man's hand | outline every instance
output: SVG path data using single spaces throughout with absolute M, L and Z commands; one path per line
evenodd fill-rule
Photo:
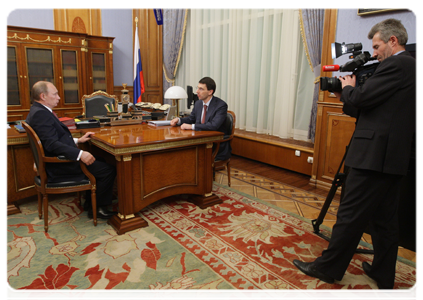
M 90 153 L 86 151 L 83 151 L 81 156 L 80 158 L 82 162 L 83 162 L 87 165 L 91 165 L 95 160 L 94 156 Z
M 181 129 L 188 130 L 192 130 L 192 125 L 190 124 L 185 123 L 181 125 Z
M 354 87 L 356 86 L 356 76 L 354 75 L 346 75 L 348 76 L 340 77 L 339 78 L 340 82 L 341 80 L 342 88 L 343 88 L 348 85 Z
M 171 120 L 170 125 L 172 126 L 176 126 L 179 120 L 179 118 L 175 118 Z
M 96 134 L 93 132 L 88 132 L 83 135 L 85 136 L 82 136 L 82 137 L 78 139 L 78 143 L 84 143 L 89 140 L 91 139 L 91 135 L 92 135 Z

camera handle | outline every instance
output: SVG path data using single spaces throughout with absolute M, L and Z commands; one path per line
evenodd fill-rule
M 327 196 L 324 204 L 317 219 L 312 220 L 313 229 L 315 234 L 319 236 L 328 241 L 330 241 L 330 238 L 326 236 L 321 233 L 319 228 L 323 221 L 325 216 L 336 193 L 338 188 L 344 185 L 349 169 L 348 167 L 344 166 L 344 170 L 345 171 L 341 172 L 342 164 L 343 166 L 350 145 L 352 140 L 352 136 L 351 139 L 347 147 L 336 174 L 332 182 L 332 185 Z M 373 250 L 361 249 L 356 249 L 356 253 L 373 254 L 374 252 Z M 345 185 L 341 192 L 340 202 L 342 202 L 343 197 L 345 189 Z

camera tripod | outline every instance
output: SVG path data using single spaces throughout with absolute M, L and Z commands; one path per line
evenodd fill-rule
M 324 204 L 317 219 L 312 220 L 313 229 L 315 234 L 319 236 L 328 241 L 330 241 L 330 238 L 326 236 L 321 233 L 319 228 L 323 221 L 325 216 L 336 193 L 338 188 L 344 185 L 348 172 L 349 168 L 345 166 L 343 172 L 340 171 L 343 165 L 352 139 L 352 137 L 349 144 L 346 148 L 346 150 L 333 180 L 332 185 L 327 196 Z M 361 249 L 356 249 L 356 253 L 373 254 L 374 252 L 373 250 Z M 345 189 L 345 185 L 341 191 L 340 202 L 341 204 L 343 197 Z

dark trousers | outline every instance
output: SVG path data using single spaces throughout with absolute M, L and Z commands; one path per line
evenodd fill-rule
M 96 161 L 92 164 L 87 166 L 88 171 L 93 174 L 96 179 L 96 199 L 97 207 L 103 206 L 107 206 L 112 204 L 113 196 L 113 187 L 116 175 L 116 170 L 115 166 L 109 164 L 96 157 Z M 86 201 L 84 207 L 87 209 L 91 208 L 91 190 L 86 193 Z
M 318 270 L 337 280 L 342 280 L 344 275 L 365 230 L 369 226 L 374 252 L 371 274 L 383 288 L 393 288 L 394 284 L 398 245 L 398 225 L 397 210 L 399 199 L 399 185 L 401 176 L 351 168 L 345 183 L 345 192 L 337 214 L 337 220 L 334 226 L 328 249 L 323 251 L 321 256 L 314 261 Z

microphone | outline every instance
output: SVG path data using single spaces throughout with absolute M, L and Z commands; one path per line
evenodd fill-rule
M 325 65 L 322 67 L 323 71 L 324 72 L 337 71 L 341 68 L 340 67 L 339 65 Z

